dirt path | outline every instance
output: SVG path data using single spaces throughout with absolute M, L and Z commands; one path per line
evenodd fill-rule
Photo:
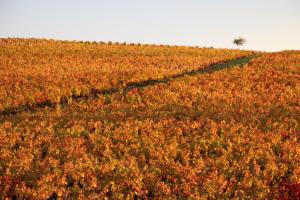
M 107 95 L 117 93 L 123 93 L 124 95 L 129 91 L 135 88 L 139 88 L 139 89 L 152 86 L 158 84 L 163 83 L 167 83 L 181 78 L 187 76 L 192 76 L 209 73 L 213 73 L 213 72 L 234 67 L 235 66 L 239 66 L 241 67 L 246 64 L 252 59 L 260 55 L 253 55 L 251 56 L 237 59 L 229 61 L 219 64 L 215 64 L 203 69 L 192 70 L 192 71 L 179 74 L 171 76 L 166 78 L 137 82 L 128 84 L 126 87 L 120 88 L 113 88 L 104 90 L 92 89 L 89 95 L 83 96 L 73 96 L 72 99 L 74 101 L 79 101 L 92 99 L 96 98 L 100 95 Z M 46 107 L 50 108 L 54 108 L 58 105 L 63 107 L 68 105 L 68 100 L 63 98 L 59 104 L 53 104 L 49 102 L 42 103 L 35 105 L 26 105 L 16 108 L 12 108 L 6 109 L 0 112 L 0 117 L 3 117 L 11 115 L 15 115 L 22 112 L 33 112 Z

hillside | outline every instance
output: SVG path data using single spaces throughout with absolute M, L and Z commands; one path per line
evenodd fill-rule
M 300 182 L 300 51 L 289 51 L 274 53 L 261 53 L 250 51 L 173 46 L 141 45 L 107 43 L 77 42 L 33 39 L 0 39 L 0 197 L 24 199 L 105 199 L 188 199 L 273 199 L 285 197 L 296 197 Z

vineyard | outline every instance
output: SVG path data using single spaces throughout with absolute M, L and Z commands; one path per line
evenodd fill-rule
M 262 53 L 251 51 L 175 46 L 60 41 L 33 39 L 0 39 L 0 199 L 19 199 L 290 199 L 300 199 L 300 51 L 285 51 L 277 53 Z

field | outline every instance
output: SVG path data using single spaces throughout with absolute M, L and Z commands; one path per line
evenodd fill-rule
M 274 53 L 221 49 L 175 46 L 85 42 L 74 42 L 33 39 L 0 39 L 0 198 L 23 199 L 289 199 L 300 199 L 300 51 L 286 51 Z

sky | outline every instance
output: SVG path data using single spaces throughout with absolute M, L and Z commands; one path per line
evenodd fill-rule
M 214 47 L 219 48 L 235 48 L 232 42 L 233 39 L 240 36 L 246 38 L 247 43 L 241 48 L 266 51 L 278 51 L 286 49 L 300 49 L 300 0 L 0 0 L 0 38 L 14 37 L 25 38 L 43 38 L 65 40 L 111 41 L 118 42 L 157 44 L 161 44 Z

